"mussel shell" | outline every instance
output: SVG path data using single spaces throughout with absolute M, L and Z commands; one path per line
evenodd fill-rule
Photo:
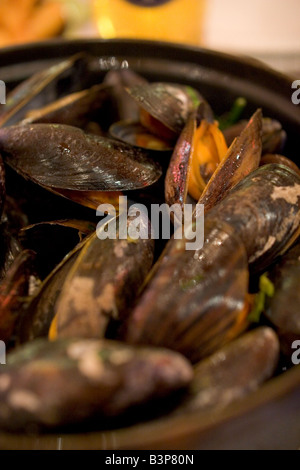
M 110 98 L 109 88 L 101 84 L 100 85 L 96 85 L 89 89 L 84 90 L 68 95 L 41 108 L 32 110 L 26 115 L 25 119 L 21 122 L 22 124 L 43 123 L 51 123 L 64 124 L 79 127 L 83 127 L 95 117 L 97 110 L 99 114 L 104 104 Z
M 272 324 L 283 334 L 288 333 L 295 336 L 296 334 L 300 340 L 300 291 L 299 286 L 300 272 L 300 243 L 289 250 L 274 266 L 268 273 L 268 276 L 274 285 L 274 296 L 268 297 L 266 307 L 265 314 Z
M 262 155 L 269 153 L 274 153 L 281 152 L 284 146 L 286 139 L 286 132 L 282 128 L 281 123 L 273 119 L 264 117 L 262 123 Z M 224 130 L 224 135 L 228 146 L 230 146 L 235 138 L 239 136 L 247 124 L 247 120 L 243 120 L 235 124 Z
M 162 257 L 154 267 L 152 275 L 141 297 L 127 322 L 123 337 L 128 343 L 158 345 L 179 351 L 194 363 L 210 354 L 243 331 L 247 325 L 247 312 L 245 308 L 249 277 L 246 254 L 242 243 L 235 236 L 230 227 L 219 225 L 218 220 L 205 219 L 205 240 L 203 248 L 195 251 L 186 249 L 186 239 L 171 240 L 167 245 Z
M 118 70 L 111 70 L 104 76 L 103 84 L 110 86 L 112 89 L 112 100 L 113 114 L 115 110 L 115 117 L 114 121 L 127 120 L 138 120 L 139 116 L 139 105 L 126 91 L 126 87 L 132 87 L 138 85 L 147 85 L 147 80 L 130 69 L 120 69 Z
M 189 385 L 193 374 L 190 364 L 181 356 L 173 352 L 161 349 L 137 348 L 116 342 L 85 339 L 70 339 L 50 343 L 46 340 L 37 340 L 8 355 L 5 371 L 0 371 L 0 428 L 12 431 L 49 430 L 68 425 L 83 425 L 92 420 L 97 423 L 98 429 L 107 426 L 109 420 L 135 412 L 136 419 L 141 419 L 141 411 L 151 404 L 170 396 Z
M 21 316 L 22 310 L 24 307 L 29 294 L 30 278 L 35 272 L 34 263 L 35 253 L 30 250 L 24 250 L 17 256 L 0 285 L 0 336 L 1 340 L 8 342 L 12 340 L 12 335 Z
M 119 218 L 116 224 L 116 239 L 108 239 L 100 240 L 96 232 L 86 243 L 68 275 L 57 303 L 56 312 L 57 337 L 91 337 L 99 338 L 104 337 L 110 320 L 124 321 L 138 294 L 142 284 L 151 267 L 153 260 L 154 242 L 151 238 L 131 240 L 129 236 L 125 239 L 120 239 Z M 143 220 L 139 222 L 146 227 L 150 225 L 147 217 L 144 213 Z M 125 226 L 129 229 L 130 223 L 135 219 L 129 216 L 125 222 Z M 113 219 L 110 223 L 115 223 Z
M 8 95 L 6 104 L 3 109 L 0 115 L 0 126 L 16 124 L 24 118 L 27 111 L 41 107 L 52 102 L 67 93 L 71 93 L 81 89 L 86 75 L 88 62 L 87 57 L 83 54 L 77 54 L 65 60 L 35 74 L 20 84 Z
M 244 244 L 252 271 L 262 271 L 273 262 L 276 257 L 287 249 L 290 239 L 299 231 L 300 217 L 300 177 L 287 167 L 276 164 L 262 166 L 250 174 L 236 186 L 232 190 L 227 197 L 210 211 L 211 216 L 218 218 L 232 226 L 236 234 Z
M 117 141 L 85 133 L 79 128 L 55 124 L 31 124 L 33 125 L 14 126 L 0 129 L 0 148 L 8 164 L 23 176 L 55 192 L 66 191 L 119 191 L 143 188 L 156 182 L 162 174 L 159 166 L 149 158 L 147 152 Z
M 62 220 L 42 222 L 24 227 L 20 230 L 19 239 L 23 247 L 37 252 L 36 263 L 38 273 L 41 279 L 44 279 L 81 240 L 86 235 L 93 233 L 97 224 L 87 221 L 70 219 L 71 220 Z
M 199 104 L 201 97 L 198 92 L 190 87 L 172 83 L 157 82 L 144 85 L 138 85 L 127 89 L 131 97 L 135 99 L 138 104 L 152 116 L 173 132 L 179 134 L 183 128 L 189 115 Z
M 238 137 L 234 141 L 228 150 L 226 155 L 220 163 L 210 179 L 201 196 L 198 202 L 200 204 L 204 204 L 205 210 L 207 212 L 225 197 L 233 187 L 259 166 L 262 148 L 261 136 L 262 126 L 262 114 L 259 108 L 253 115 L 246 126 Z
M 81 249 L 88 238 L 78 244 L 55 268 L 47 277 L 43 282 L 38 290 L 27 305 L 22 314 L 17 330 L 16 337 L 17 343 L 21 344 L 32 340 L 36 338 L 48 336 L 48 334 L 51 323 L 55 314 L 55 307 L 64 282 Z
M 165 197 L 166 203 L 170 205 L 175 204 L 180 204 L 182 208 L 186 201 L 188 190 L 188 186 L 191 158 L 193 150 L 194 136 L 196 128 L 196 119 L 192 114 L 188 120 L 178 139 L 173 152 L 166 175 L 165 182 Z
M 137 121 L 120 121 L 113 124 L 109 127 L 109 132 L 112 137 L 134 146 L 158 152 L 164 152 L 171 151 L 173 147 L 171 143 L 156 136 L 152 134 Z
M 176 414 L 212 409 L 217 410 L 225 407 L 259 388 L 262 383 L 271 378 L 275 371 L 279 360 L 279 343 L 278 338 L 274 330 L 268 327 L 259 327 L 243 335 L 221 348 L 212 355 L 198 363 L 194 367 L 194 378 L 192 382 L 188 393 L 181 404 L 175 411 Z
M 300 170 L 298 166 L 291 160 L 283 155 L 271 153 L 268 153 L 263 155 L 260 162 L 260 166 L 268 164 L 276 163 L 279 164 L 286 166 L 290 168 L 300 176 Z

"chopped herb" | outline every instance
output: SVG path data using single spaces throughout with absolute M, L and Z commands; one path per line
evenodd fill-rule
M 274 284 L 270 280 L 267 275 L 267 273 L 260 276 L 259 283 L 259 291 L 255 297 L 254 305 L 248 317 L 248 320 L 253 323 L 259 323 L 260 321 L 261 314 L 264 312 L 265 308 L 266 297 L 273 297 L 275 291 Z
M 198 92 L 193 88 L 189 86 L 186 86 L 186 91 L 188 95 L 191 99 L 196 108 L 199 104 L 200 103 L 199 96 Z
M 229 127 L 238 122 L 247 103 L 246 99 L 243 97 L 238 97 L 234 102 L 231 109 L 226 113 L 221 116 L 217 119 L 219 123 L 219 127 L 222 131 L 223 130 Z

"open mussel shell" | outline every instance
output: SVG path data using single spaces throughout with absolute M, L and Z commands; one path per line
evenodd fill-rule
M 262 121 L 262 155 L 269 153 L 276 153 L 281 152 L 285 144 L 286 138 L 286 132 L 282 128 L 281 124 L 276 120 L 270 118 L 264 117 Z M 237 136 L 238 137 L 246 126 L 248 121 L 242 120 L 235 124 L 224 130 L 224 136 L 229 147 Z
M 20 84 L 8 95 L 6 104 L 3 109 L 0 115 L 0 126 L 16 124 L 23 119 L 29 110 L 39 108 L 54 101 L 65 94 L 75 92 L 82 88 L 87 69 L 87 57 L 83 54 L 77 54 L 69 58 L 35 74 Z
M 30 341 L 36 338 L 48 336 L 49 329 L 55 313 L 56 304 L 66 278 L 70 270 L 77 258 L 82 248 L 88 239 L 87 237 L 80 243 L 69 253 L 65 257 L 43 281 L 38 290 L 34 294 L 24 309 L 20 319 L 16 334 L 16 341 L 20 344 Z
M 165 126 L 177 136 L 183 128 L 190 113 L 198 107 L 201 97 L 197 91 L 190 87 L 171 83 L 156 82 L 143 85 L 138 85 L 127 89 L 130 96 L 136 100 L 140 107 Z
M 119 322 L 124 320 L 138 295 L 142 284 L 151 267 L 153 261 L 154 243 L 150 237 L 143 239 L 131 239 L 127 233 L 130 229 L 130 225 L 136 218 L 122 214 L 118 219 L 114 219 L 109 222 L 110 227 L 113 223 L 116 230 L 116 239 L 99 239 L 99 230 L 88 240 L 71 269 L 67 277 L 57 303 L 55 325 L 55 336 L 59 338 L 64 337 L 92 337 L 99 338 L 104 337 L 108 325 L 111 320 Z M 150 232 L 148 216 L 140 215 L 139 223 Z M 121 234 L 121 223 L 125 224 L 125 233 Z
M 271 164 L 262 166 L 250 174 L 236 186 L 232 190 L 227 197 L 210 211 L 211 216 L 215 217 L 231 225 L 235 232 L 244 244 L 252 271 L 262 271 L 274 261 L 276 257 L 286 250 L 294 236 L 298 234 L 300 221 L 300 177 L 289 168 L 278 164 Z
M 41 108 L 29 111 L 21 123 L 21 124 L 44 123 L 53 123 L 64 124 L 83 128 L 86 125 L 97 115 L 97 111 L 101 115 L 101 110 L 104 106 L 105 102 L 109 100 L 110 96 L 109 88 L 107 86 L 100 84 L 101 85 L 96 85 L 91 88 L 70 94 L 47 105 Z
M 24 227 L 19 231 L 19 239 L 23 247 L 33 250 L 37 253 L 36 260 L 37 272 L 43 280 L 55 267 L 81 240 L 85 236 L 91 234 L 96 229 L 96 224 L 85 220 L 80 220 L 70 219 L 68 220 L 62 220 L 42 222 Z
M 13 126 L 0 129 L 0 149 L 9 165 L 24 177 L 48 189 L 72 199 L 72 192 L 111 192 L 144 188 L 156 182 L 160 177 L 162 172 L 158 164 L 149 158 L 147 152 L 123 143 L 102 137 L 84 133 L 81 129 L 75 127 L 56 124 L 30 124 L 32 125 Z M 85 205 L 84 194 L 81 203 Z M 99 202 L 93 205 L 98 207 Z
M 168 167 L 165 179 L 165 197 L 166 203 L 170 205 L 179 204 L 183 209 L 183 206 L 186 202 L 188 191 L 188 185 L 191 161 L 191 157 L 193 150 L 193 145 L 196 126 L 196 120 L 194 115 L 191 115 L 188 119 L 186 124 L 179 137 L 176 144 Z
M 126 88 L 138 85 L 145 85 L 148 83 L 146 79 L 135 72 L 131 69 L 125 69 L 111 70 L 104 76 L 103 84 L 111 87 L 112 104 L 113 112 L 116 116 L 114 120 L 117 121 L 131 120 L 136 121 L 139 119 L 139 104 L 126 92 Z
M 172 143 L 169 142 L 152 134 L 144 127 L 143 127 L 139 121 L 129 121 L 120 121 L 115 123 L 110 126 L 109 131 L 110 135 L 115 138 L 136 147 L 140 147 L 149 150 L 162 152 L 166 152 L 171 151 L 173 147 Z
M 171 239 L 157 264 L 153 267 L 153 273 L 142 295 L 127 322 L 122 337 L 128 343 L 157 345 L 176 350 L 195 362 L 210 354 L 242 332 L 247 326 L 248 307 L 247 303 L 248 283 L 249 277 L 246 253 L 243 244 L 235 236 L 230 227 L 220 225 L 217 220 L 206 219 L 204 227 L 205 241 L 202 249 L 187 249 L 187 239 L 176 240 Z
M 189 392 L 184 398 L 182 403 L 173 413 L 179 414 L 201 410 L 218 410 L 223 408 L 252 392 L 258 389 L 261 384 L 272 377 L 278 364 L 279 358 L 279 342 L 276 333 L 270 327 L 260 327 L 245 334 L 226 345 L 207 358 L 198 363 L 194 367 L 194 378 L 189 388 Z
M 300 299 L 299 281 L 300 277 L 300 243 L 298 243 L 281 257 L 278 261 L 268 272 L 268 277 L 274 285 L 274 295 L 267 298 L 265 314 L 268 319 L 275 327 L 279 333 L 281 338 L 286 338 L 285 345 L 290 338 L 289 350 L 291 358 L 292 350 L 292 343 L 296 340 L 300 340 L 300 309 L 299 311 Z
M 2 341 L 8 342 L 12 340 L 12 336 L 17 324 L 20 319 L 23 308 L 29 296 L 31 276 L 34 276 L 35 272 L 34 262 L 35 256 L 35 252 L 28 250 L 23 250 L 16 258 L 7 273 L 5 277 L 0 284 L 0 337 Z
M 0 225 L 0 281 L 4 278 L 16 258 L 22 252 L 22 247 L 19 238 L 19 232 L 21 228 L 28 223 L 28 218 L 21 209 L 17 201 L 15 201 L 11 196 L 6 196 L 3 212 Z
M 8 355 L 6 368 L 0 374 L 0 428 L 12 431 L 26 431 L 44 429 L 50 430 L 80 423 L 81 426 L 92 421 L 103 427 L 107 426 L 108 421 L 126 415 L 131 415 L 136 411 L 134 419 L 141 419 L 144 409 L 187 387 L 192 379 L 193 373 L 190 363 L 178 354 L 167 350 L 132 347 L 121 343 L 104 340 L 80 339 L 68 339 L 50 343 L 46 340 L 37 340 Z
M 226 196 L 233 187 L 259 166 L 261 156 L 262 144 L 261 140 L 262 120 L 262 114 L 259 108 L 253 115 L 239 137 L 235 139 L 222 161 L 220 162 L 200 197 L 198 203 L 203 204 L 206 212 L 212 208 Z

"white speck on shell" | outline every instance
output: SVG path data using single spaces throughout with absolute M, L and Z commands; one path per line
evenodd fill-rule
M 9 387 L 11 383 L 11 377 L 7 374 L 2 374 L 0 377 L 0 392 L 5 392 Z
M 40 406 L 40 401 L 38 397 L 33 393 L 29 391 L 25 390 L 14 390 L 16 391 L 12 391 L 8 398 L 8 401 L 11 406 L 15 408 L 19 408 L 32 412 L 34 412 L 38 410 Z
M 287 203 L 295 205 L 298 201 L 299 196 L 300 198 L 300 184 L 295 184 L 292 186 L 286 186 L 274 187 L 271 197 L 274 200 L 280 199 L 284 199 Z

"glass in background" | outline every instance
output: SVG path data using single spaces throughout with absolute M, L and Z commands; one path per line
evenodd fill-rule
M 202 44 L 202 31 L 203 19 L 205 11 L 205 0 L 93 0 L 94 15 L 100 37 L 105 39 L 116 38 L 133 38 L 159 40 L 196 45 Z

